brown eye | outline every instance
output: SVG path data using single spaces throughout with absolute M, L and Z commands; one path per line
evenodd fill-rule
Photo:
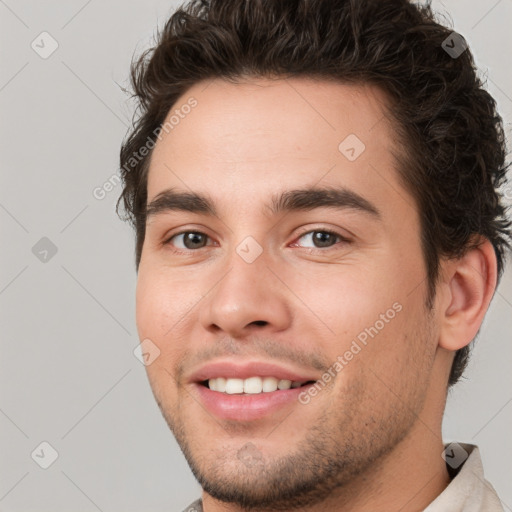
M 322 230 L 318 230 L 316 231 L 311 231 L 302 235 L 298 240 L 305 240 L 307 243 L 299 243 L 300 247 L 315 248 L 327 248 L 332 246 L 339 241 L 344 240 L 341 236 L 336 233 L 330 231 Z
M 208 238 L 204 233 L 196 232 L 185 232 L 177 234 L 170 238 L 167 243 L 172 243 L 176 248 L 181 249 L 186 249 L 190 250 L 199 249 L 205 246 Z

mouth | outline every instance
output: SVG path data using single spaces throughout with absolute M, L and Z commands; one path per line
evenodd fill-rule
M 229 395 L 255 395 L 265 393 L 270 393 L 283 390 L 295 389 L 314 384 L 316 380 L 299 381 L 284 379 L 280 379 L 276 377 L 268 376 L 255 376 L 243 379 L 241 378 L 221 377 L 211 378 L 198 383 L 212 391 Z
M 247 422 L 260 419 L 272 420 L 277 414 L 280 416 L 294 407 L 298 407 L 300 411 L 305 411 L 300 401 L 300 395 L 305 392 L 318 381 L 314 373 L 307 371 L 283 365 L 260 361 L 237 361 L 232 360 L 218 360 L 199 368 L 189 376 L 188 381 L 194 394 L 203 407 L 200 415 L 206 411 L 219 419 L 240 422 Z

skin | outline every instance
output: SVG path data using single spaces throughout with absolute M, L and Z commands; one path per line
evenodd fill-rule
M 234 84 L 219 80 L 195 84 L 175 105 L 173 110 L 192 96 L 199 102 L 192 112 L 158 141 L 152 155 L 148 178 L 148 203 L 166 189 L 207 194 L 216 205 L 217 216 L 171 210 L 149 218 L 138 275 L 137 294 L 137 322 L 140 340 L 148 338 L 160 349 L 160 355 L 146 370 L 158 404 L 202 487 L 205 512 L 232 512 L 245 510 L 352 511 L 423 510 L 450 483 L 442 453 L 441 424 L 453 352 L 471 341 L 478 331 L 496 284 L 496 260 L 488 240 L 458 260 L 443 260 L 433 310 L 426 309 L 426 270 L 420 244 L 419 214 L 413 199 L 400 183 L 392 151 L 399 151 L 392 123 L 385 116 L 388 100 L 380 90 L 370 85 L 347 85 L 307 79 L 253 79 Z M 294 402 L 271 415 L 254 421 L 229 421 L 216 418 L 203 407 L 188 377 L 203 363 L 215 359 L 272 361 L 319 376 L 350 348 L 352 341 L 397 302 L 402 308 L 307 405 Z M 345 186 L 378 207 L 380 218 L 352 209 L 319 208 L 274 216 L 262 207 L 278 192 L 312 186 Z M 348 134 L 355 134 L 367 147 L 355 161 L 349 161 L 337 148 Z M 261 255 L 250 265 L 236 253 L 237 245 L 249 235 L 264 249 Z M 316 247 L 310 233 L 327 229 L 338 233 L 349 242 L 333 237 L 331 246 Z M 182 231 L 204 232 L 204 247 L 190 249 L 183 245 Z

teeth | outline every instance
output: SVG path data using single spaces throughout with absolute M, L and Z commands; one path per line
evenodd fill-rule
M 252 394 L 256 394 L 261 393 L 264 386 L 264 381 L 259 377 L 251 377 L 243 381 L 243 389 L 244 393 Z
M 272 392 L 277 390 L 278 388 L 278 379 L 277 379 L 273 377 L 266 377 L 263 379 L 262 386 L 263 392 Z
M 214 380 L 216 381 L 215 387 L 216 386 L 215 390 L 221 392 L 226 392 L 226 379 L 224 378 L 219 378 L 215 379 L 211 379 Z
M 244 389 L 244 381 L 243 379 L 229 378 L 231 379 L 226 379 L 226 385 L 225 392 L 228 394 L 232 394 L 243 393 Z
M 261 377 L 255 376 L 246 379 L 232 378 L 213 378 L 208 380 L 208 385 L 210 390 L 232 394 L 258 394 L 264 392 L 273 392 L 279 390 L 283 390 L 300 387 L 305 382 L 285 380 L 283 379 L 280 380 L 274 377 Z
M 285 389 L 289 389 L 291 386 L 292 382 L 288 380 L 280 380 L 277 385 L 278 389 L 282 390 Z

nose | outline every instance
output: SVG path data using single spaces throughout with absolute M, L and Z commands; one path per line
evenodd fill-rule
M 200 321 L 203 327 L 209 331 L 217 334 L 221 332 L 233 338 L 242 338 L 252 333 L 265 331 L 266 333 L 279 332 L 289 327 L 292 316 L 286 294 L 286 288 L 268 267 L 265 257 L 262 255 L 250 264 L 234 252 L 222 277 L 204 299 L 200 315 Z

